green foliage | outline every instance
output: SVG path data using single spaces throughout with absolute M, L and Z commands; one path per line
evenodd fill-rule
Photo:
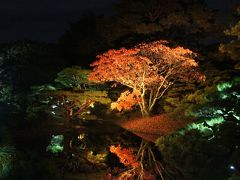
M 211 138 L 215 135 L 213 133 L 214 129 L 214 126 L 218 126 L 216 125 L 221 124 L 224 122 L 224 119 L 221 117 L 217 118 L 213 118 L 202 122 L 193 123 L 187 126 L 187 129 L 190 130 L 198 130 L 198 131 L 206 136 L 210 136 L 208 137 Z
M 226 178 L 236 171 L 229 168 L 233 165 L 236 169 L 240 167 L 240 163 L 239 159 L 234 158 L 240 155 L 239 143 L 238 139 L 240 136 L 240 126 L 236 124 L 232 123 L 224 122 L 220 121 L 211 126 L 208 125 L 211 123 L 206 122 L 209 124 L 196 123 L 189 128 L 189 127 L 185 129 L 178 133 L 160 138 L 155 142 L 163 156 L 166 166 L 167 171 L 175 177 L 181 177 L 184 179 L 224 179 L 228 179 Z
M 4 83 L 12 85 L 15 88 L 25 89 L 32 85 L 41 83 L 48 79 L 52 75 L 56 73 L 62 65 L 60 60 L 58 57 L 58 61 L 56 61 L 58 55 L 56 51 L 54 46 L 49 45 L 25 41 L 14 42 L 16 43 L 2 44 L 0 46 L 0 70 L 1 79 Z M 58 62 L 58 67 L 55 63 Z
M 0 146 L 0 178 L 4 178 L 4 177 L 8 176 L 11 171 L 13 167 L 13 165 L 15 158 L 16 155 L 15 148 L 11 146 Z
M 38 119 L 39 116 L 44 117 L 44 116 L 49 109 L 51 109 L 51 101 L 53 101 L 53 98 L 48 94 L 57 91 L 58 89 L 50 84 L 43 84 L 45 85 L 36 86 L 32 86 L 31 89 L 31 93 L 28 94 L 29 102 L 28 100 L 28 105 L 26 109 L 26 115 L 27 119 L 32 119 L 30 120 L 37 119 Z
M 215 86 L 205 86 L 198 87 L 192 84 L 182 84 L 182 85 L 172 88 L 167 94 L 164 99 L 163 106 L 164 111 L 167 112 L 175 112 L 173 113 L 177 114 L 180 112 L 185 112 L 186 115 L 189 115 L 189 112 L 193 112 L 192 111 L 195 107 L 204 103 L 207 102 L 207 95 L 215 91 Z
M 7 103 L 11 102 L 12 96 L 11 98 L 12 91 L 12 87 L 8 86 L 1 86 L 0 89 L 1 87 L 0 94 L 0 102 L 7 102 Z
M 89 74 L 92 71 L 88 70 L 85 70 L 83 69 L 79 66 L 72 66 L 74 67 L 70 67 L 66 68 L 57 74 L 57 78 L 54 80 L 64 86 L 66 88 L 70 88 L 76 90 L 87 89 L 91 84 L 88 80 L 87 78 Z
M 184 179 L 225 179 L 237 172 L 237 170 L 240 166 L 239 156 L 240 156 L 240 144 L 238 140 L 240 136 L 240 127 L 239 123 L 240 117 L 240 96 L 239 92 L 240 86 L 240 78 L 236 78 L 231 81 L 218 83 L 219 84 L 213 86 L 204 96 L 203 102 L 201 96 L 196 102 L 202 102 L 200 105 L 196 105 L 192 110 L 188 109 L 188 113 L 198 119 L 198 121 L 189 125 L 175 134 L 159 138 L 156 142 L 156 144 L 161 152 L 167 165 L 168 172 L 176 177 L 181 177 Z M 190 100 L 192 100 L 192 96 L 188 96 Z
M 217 85 L 217 90 L 220 92 L 232 87 L 232 84 L 228 82 L 224 82 L 226 83 L 221 83 Z
M 81 92 L 68 91 L 62 90 L 58 90 L 60 91 L 53 92 L 52 95 L 55 96 L 53 95 L 59 96 L 63 96 L 67 97 L 68 100 L 71 101 L 77 100 L 79 104 L 78 105 L 82 104 L 83 103 L 88 99 L 90 99 L 96 102 L 102 103 L 103 104 L 107 104 L 111 103 L 111 101 L 108 97 L 107 91 L 101 91 L 89 90 Z
M 49 145 L 47 146 L 46 151 L 49 152 L 56 154 L 63 152 L 64 147 L 63 146 L 64 136 L 62 135 L 53 135 L 51 141 Z
M 33 94 L 40 94 L 45 91 L 55 91 L 58 89 L 50 84 L 45 84 L 43 85 L 37 86 L 33 86 L 31 87 Z
M 94 103 L 100 104 L 106 106 L 110 104 L 112 100 L 108 96 L 107 92 L 105 91 L 91 90 L 87 90 L 79 92 L 63 90 L 58 90 L 56 91 L 45 91 L 37 92 L 35 96 L 35 100 L 29 106 L 27 109 L 27 114 L 29 119 L 33 119 L 36 118 L 40 115 L 47 114 L 51 116 L 55 119 L 66 119 L 66 113 L 72 112 L 70 118 L 91 119 L 96 119 L 98 114 L 93 114 Z M 87 101 L 92 101 L 87 108 L 78 111 L 85 106 Z M 99 109 L 97 113 L 98 113 L 104 109 Z
M 27 95 L 28 93 L 28 91 L 20 91 L 18 90 L 13 86 L 9 84 L 5 84 L 5 83 L 1 85 L 0 86 L 0 105 L 2 105 L 9 108 L 9 111 L 4 113 L 10 113 L 18 111 L 22 111 L 24 112 L 27 105 L 29 99 Z
M 238 121 L 239 119 L 240 111 L 239 107 L 240 97 L 239 91 L 240 85 L 240 78 L 236 78 L 231 81 L 224 82 L 224 81 L 217 80 L 218 83 L 210 85 L 209 83 L 197 89 L 194 87 L 185 91 L 180 88 L 174 88 L 170 90 L 166 97 L 164 102 L 163 107 L 166 112 L 174 112 L 177 116 L 179 112 L 185 112 L 185 115 L 194 117 L 198 118 L 202 117 L 206 118 L 207 117 L 214 118 L 223 117 L 224 119 L 236 117 Z
M 0 103 L 9 105 L 15 107 L 19 109 L 20 108 L 18 102 L 19 104 L 18 100 L 18 96 L 13 92 L 13 87 L 10 85 L 6 85 L 6 84 L 4 85 L 0 85 Z
M 57 49 L 54 45 L 44 44 L 37 43 L 28 41 L 19 41 L 19 42 L 4 44 L 0 44 L 0 78 L 1 76 L 0 84 L 0 101 L 8 105 L 17 106 L 23 113 L 26 107 L 29 102 L 28 100 L 30 86 L 44 83 L 49 80 L 52 76 L 62 68 L 63 62 L 59 56 Z
M 205 103 L 199 108 L 192 112 L 192 116 L 193 115 L 197 117 L 207 117 L 211 118 L 216 117 L 222 117 L 226 120 L 232 121 L 239 122 L 240 118 L 240 95 L 239 91 L 240 85 L 240 78 L 236 78 L 232 80 L 232 81 L 219 83 L 216 87 L 217 87 L 215 93 L 213 93 L 208 95 L 208 101 Z

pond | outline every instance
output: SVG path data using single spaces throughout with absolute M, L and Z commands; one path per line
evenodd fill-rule
M 164 114 L 145 118 L 134 118 L 124 115 L 118 118 L 107 118 L 91 120 L 75 119 L 79 121 L 71 126 L 66 127 L 63 121 L 46 116 L 41 116 L 37 119 L 31 119 L 31 121 L 25 118 L 24 114 L 10 114 L 1 112 L 0 137 L 0 179 L 66 179 L 84 180 L 93 179 L 113 179 L 122 175 L 135 176 L 141 171 L 135 171 L 144 161 L 144 166 L 147 170 L 152 169 L 152 171 L 144 171 L 144 175 L 148 175 L 149 179 L 160 179 L 160 173 L 151 176 L 153 171 L 155 172 L 158 167 L 164 167 L 166 171 L 165 176 L 182 178 L 187 177 L 190 179 L 212 178 L 225 179 L 238 173 L 238 166 L 240 158 L 239 144 L 240 130 L 239 123 L 234 123 L 233 121 L 225 122 L 223 118 L 214 118 L 208 121 L 197 123 L 190 123 L 191 119 L 183 120 L 178 114 L 177 119 L 182 119 L 178 121 L 174 119 L 168 114 Z M 155 157 L 158 166 L 151 166 L 149 162 L 153 163 Z M 143 144 L 142 138 L 152 142 Z M 150 161 L 148 161 L 149 153 L 154 155 Z M 136 156 L 142 152 L 144 158 L 141 160 L 141 156 Z M 195 174 L 201 169 L 202 174 Z
M 54 120 L 44 119 L 36 119 L 35 122 L 30 122 L 19 116 L 14 115 L 11 117 L 2 119 L 0 133 L 1 131 L 1 144 L 8 147 L 13 147 L 13 152 L 8 151 L 8 153 L 15 158 L 9 159 L 9 172 L 2 174 L 2 177 L 13 179 L 83 179 L 83 177 L 90 179 L 100 179 L 115 167 L 122 167 L 122 165 L 119 161 L 118 158 L 109 152 L 109 148 L 111 145 L 124 144 L 129 144 L 133 137 L 139 142 L 139 139 L 115 124 L 113 120 L 100 120 L 82 121 L 81 125 L 77 125 L 70 128 L 66 128 L 63 123 Z M 7 143 L 5 139 L 11 139 Z M 6 119 L 5 123 L 2 122 Z

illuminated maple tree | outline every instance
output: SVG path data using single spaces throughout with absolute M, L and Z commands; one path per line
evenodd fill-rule
M 138 92 L 139 93 L 135 98 L 135 103 L 139 105 L 143 116 L 148 116 L 151 112 L 158 99 L 159 99 L 163 96 L 167 89 L 177 81 L 179 82 L 198 81 L 204 80 L 205 76 L 198 70 L 198 65 L 194 58 L 197 55 L 190 50 L 179 46 L 175 47 L 169 47 L 167 41 L 155 41 L 155 42 L 139 44 L 130 49 L 122 48 L 118 50 L 110 50 L 102 55 L 98 55 L 96 61 L 90 65 L 94 68 L 88 77 L 89 80 L 99 83 L 110 82 L 116 82 L 126 86 L 132 89 L 134 93 Z M 125 107 L 121 108 L 119 107 L 116 109 L 124 109 Z M 128 96 L 124 96 L 129 98 L 130 92 Z M 128 105 L 126 109 L 130 108 Z

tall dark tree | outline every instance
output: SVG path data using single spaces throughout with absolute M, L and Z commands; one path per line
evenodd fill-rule
M 116 20 L 123 32 L 129 31 L 127 33 L 146 35 L 150 35 L 159 34 L 162 36 L 173 38 L 181 38 L 185 39 L 189 38 L 193 39 L 193 35 L 203 36 L 206 33 L 216 31 L 215 15 L 213 11 L 209 9 L 204 1 L 200 0 L 188 1 L 190 0 L 175 0 L 171 1 L 161 0 L 139 0 L 141 1 L 133 0 L 128 1 L 126 0 L 122 0 L 114 7 L 117 13 Z
M 230 36 L 235 37 L 229 43 L 225 44 L 221 44 L 219 48 L 222 53 L 224 53 L 228 54 L 231 58 L 231 59 L 235 60 L 235 69 L 240 69 L 240 60 L 239 56 L 240 54 L 239 50 L 240 44 L 240 20 L 235 25 L 231 27 L 227 30 L 225 30 L 225 34 L 228 36 Z M 240 15 L 240 7 L 238 10 L 238 14 Z M 239 20 L 239 17 L 238 19 Z
M 98 21 L 100 21 L 101 17 L 94 15 L 85 15 L 81 17 L 79 21 L 71 24 L 69 29 L 65 33 L 59 40 L 60 45 L 62 49 L 63 54 L 66 59 L 68 59 L 69 63 L 68 65 L 80 65 L 84 67 L 88 67 L 90 60 L 92 60 L 97 54 L 101 52 L 101 50 L 105 48 L 105 44 L 102 40 L 101 36 L 98 31 L 97 28 Z
M 183 0 L 175 0 L 171 1 L 161 0 L 129 0 L 131 1 L 123 0 L 117 3 L 114 7 L 115 15 L 103 17 L 94 15 L 88 15 L 82 16 L 78 22 L 72 24 L 67 32 L 59 40 L 66 58 L 71 61 L 71 65 L 82 65 L 86 67 L 93 60 L 95 56 L 104 52 L 111 48 L 119 48 L 123 46 L 127 47 L 131 47 L 143 41 L 151 41 L 161 39 L 173 39 L 182 41 L 190 46 L 200 41 L 200 37 L 202 38 L 218 30 L 217 25 L 215 22 L 215 12 L 209 9 L 204 1 L 198 0 L 193 1 Z

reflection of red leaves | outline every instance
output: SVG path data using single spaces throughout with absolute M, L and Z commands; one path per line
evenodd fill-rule
M 124 180 L 130 180 L 139 179 L 141 175 L 142 178 L 140 179 L 149 180 L 156 180 L 156 175 L 153 169 L 147 169 L 149 170 L 144 169 L 140 166 L 140 162 L 138 162 L 136 157 L 133 152 L 133 149 L 131 148 L 123 148 L 119 145 L 117 146 L 111 145 L 110 148 L 110 152 L 116 154 L 119 158 L 121 163 L 122 163 L 127 167 L 125 170 L 121 169 L 118 169 L 109 173 L 105 176 L 104 176 L 102 180 L 111 180 L 115 179 Z
M 136 91 L 133 91 L 132 93 L 128 91 L 124 91 L 126 92 L 121 93 L 121 95 L 116 102 L 111 103 L 111 109 L 114 110 L 112 109 L 117 109 L 118 111 L 127 110 L 131 110 L 133 106 L 142 101 L 142 99 L 140 95 L 141 95 L 140 92 Z
M 110 148 L 110 152 L 116 154 L 119 158 L 120 162 L 124 164 L 126 166 L 130 166 L 134 168 L 138 168 L 140 165 L 140 164 L 136 159 L 136 157 L 133 152 L 132 148 L 123 148 L 119 145 L 117 146 L 111 145 Z

